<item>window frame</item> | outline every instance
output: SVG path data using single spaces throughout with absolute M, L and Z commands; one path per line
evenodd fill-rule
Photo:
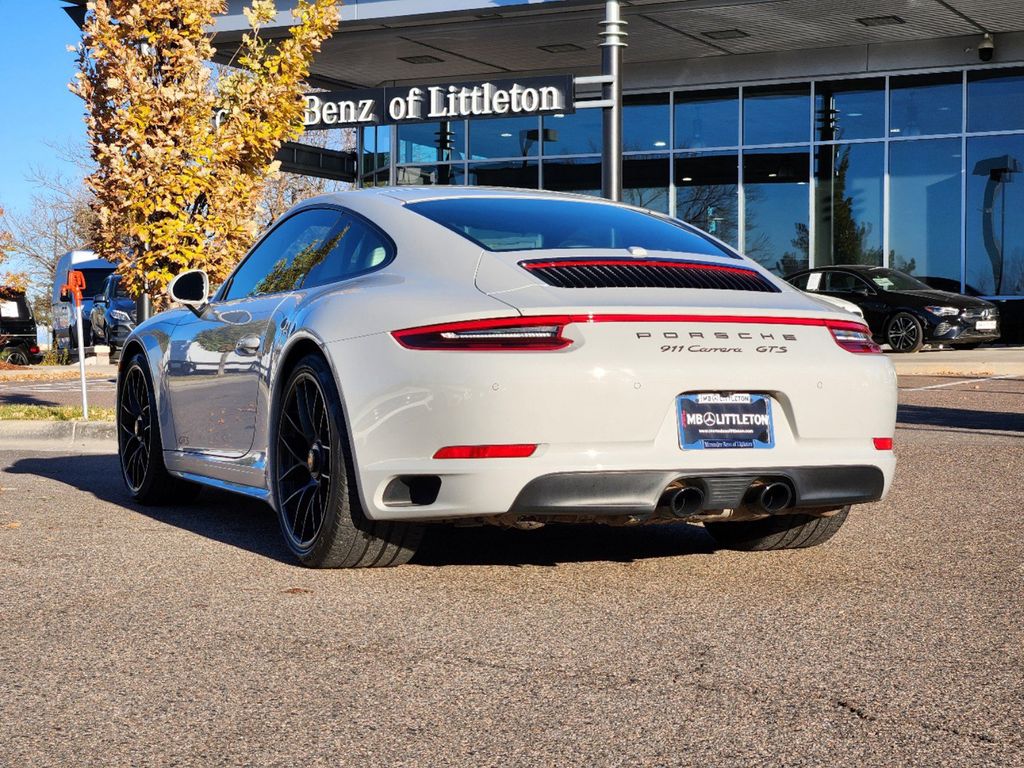
M 373 231 L 380 235 L 389 253 L 380 264 L 347 275 L 342 279 L 308 287 L 311 289 L 336 284 L 386 268 L 397 258 L 397 245 L 392 237 L 381 227 L 362 214 L 340 204 L 328 203 L 320 203 L 299 208 L 283 215 L 269 227 L 250 248 L 232 271 L 211 300 L 211 302 L 232 302 L 269 296 L 280 295 L 306 289 L 304 285 L 298 288 L 255 295 L 241 296 L 229 299 L 225 296 L 230 289 L 238 272 L 269 236 L 287 221 L 302 213 L 318 210 L 331 210 L 343 215 L 349 215 L 363 222 Z

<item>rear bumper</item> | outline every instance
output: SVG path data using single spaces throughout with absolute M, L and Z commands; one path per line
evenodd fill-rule
M 684 471 L 565 472 L 545 475 L 530 481 L 518 495 L 509 512 L 525 516 L 572 515 L 646 515 L 654 512 L 666 488 L 673 482 L 680 481 L 703 486 L 707 499 L 705 510 L 733 509 L 742 506 L 752 484 L 758 481 L 783 481 L 794 490 L 794 508 L 824 508 L 877 501 L 884 495 L 885 477 L 879 466 L 859 466 L 775 467 L 762 469 Z

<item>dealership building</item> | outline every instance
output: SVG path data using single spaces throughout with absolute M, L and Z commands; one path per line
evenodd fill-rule
M 314 61 L 312 85 L 325 90 L 333 125 L 317 110 L 306 119 L 313 127 L 356 127 L 357 156 L 311 147 L 289 147 L 291 170 L 350 179 L 357 185 L 494 185 L 602 194 L 602 168 L 621 151 L 622 200 L 677 216 L 718 236 L 781 275 L 809 266 L 857 262 L 893 266 L 939 286 L 999 300 L 1009 333 L 1024 333 L 1024 4 L 1021 0 L 625 0 L 618 3 L 558 0 L 346 0 L 339 29 Z M 626 35 L 621 50 L 621 135 L 601 130 L 609 89 L 599 81 L 608 44 L 615 37 L 608 6 L 618 6 Z M 242 0 L 228 0 L 228 12 L 217 20 L 217 46 L 226 57 L 246 26 Z M 512 110 L 512 88 L 533 89 L 536 97 Z M 292 17 L 285 8 L 270 36 L 283 32 Z

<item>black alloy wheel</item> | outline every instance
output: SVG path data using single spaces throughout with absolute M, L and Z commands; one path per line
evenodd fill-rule
M 290 550 L 305 566 L 321 568 L 387 567 L 406 563 L 412 558 L 423 535 L 423 525 L 402 521 L 374 521 L 364 514 L 341 401 L 331 368 L 322 355 L 310 354 L 299 360 L 289 374 L 277 403 L 274 434 L 271 443 L 270 467 L 273 497 L 283 535 Z
M 152 426 L 153 412 L 150 401 L 147 382 L 143 371 L 139 365 L 132 365 L 125 374 L 119 406 L 118 422 L 119 452 L 125 481 L 132 494 L 138 494 L 142 489 L 148 472 L 152 451 L 152 443 L 153 431 Z
M 919 351 L 924 343 L 924 333 L 922 323 L 911 314 L 906 312 L 899 312 L 891 318 L 886 329 L 886 340 L 893 351 L 899 353 L 914 353 Z
M 118 451 L 124 482 L 134 499 L 144 504 L 155 505 L 186 503 L 194 499 L 201 490 L 201 486 L 185 481 L 169 474 L 164 463 L 159 421 L 153 407 L 155 400 L 145 358 L 142 353 L 137 352 L 122 370 L 118 378 L 117 415 Z
M 323 527 L 331 497 L 332 471 L 332 428 L 324 393 L 317 379 L 311 372 L 304 372 L 292 379 L 282 402 L 277 440 L 278 461 L 277 480 L 283 527 L 293 549 L 300 552 L 307 552 L 313 547 Z

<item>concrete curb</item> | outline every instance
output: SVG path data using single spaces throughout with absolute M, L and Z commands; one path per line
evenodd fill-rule
M 87 453 L 111 453 L 116 451 L 116 426 L 114 422 L 82 421 L 8 420 L 0 421 L 0 450 L 36 450 Z

